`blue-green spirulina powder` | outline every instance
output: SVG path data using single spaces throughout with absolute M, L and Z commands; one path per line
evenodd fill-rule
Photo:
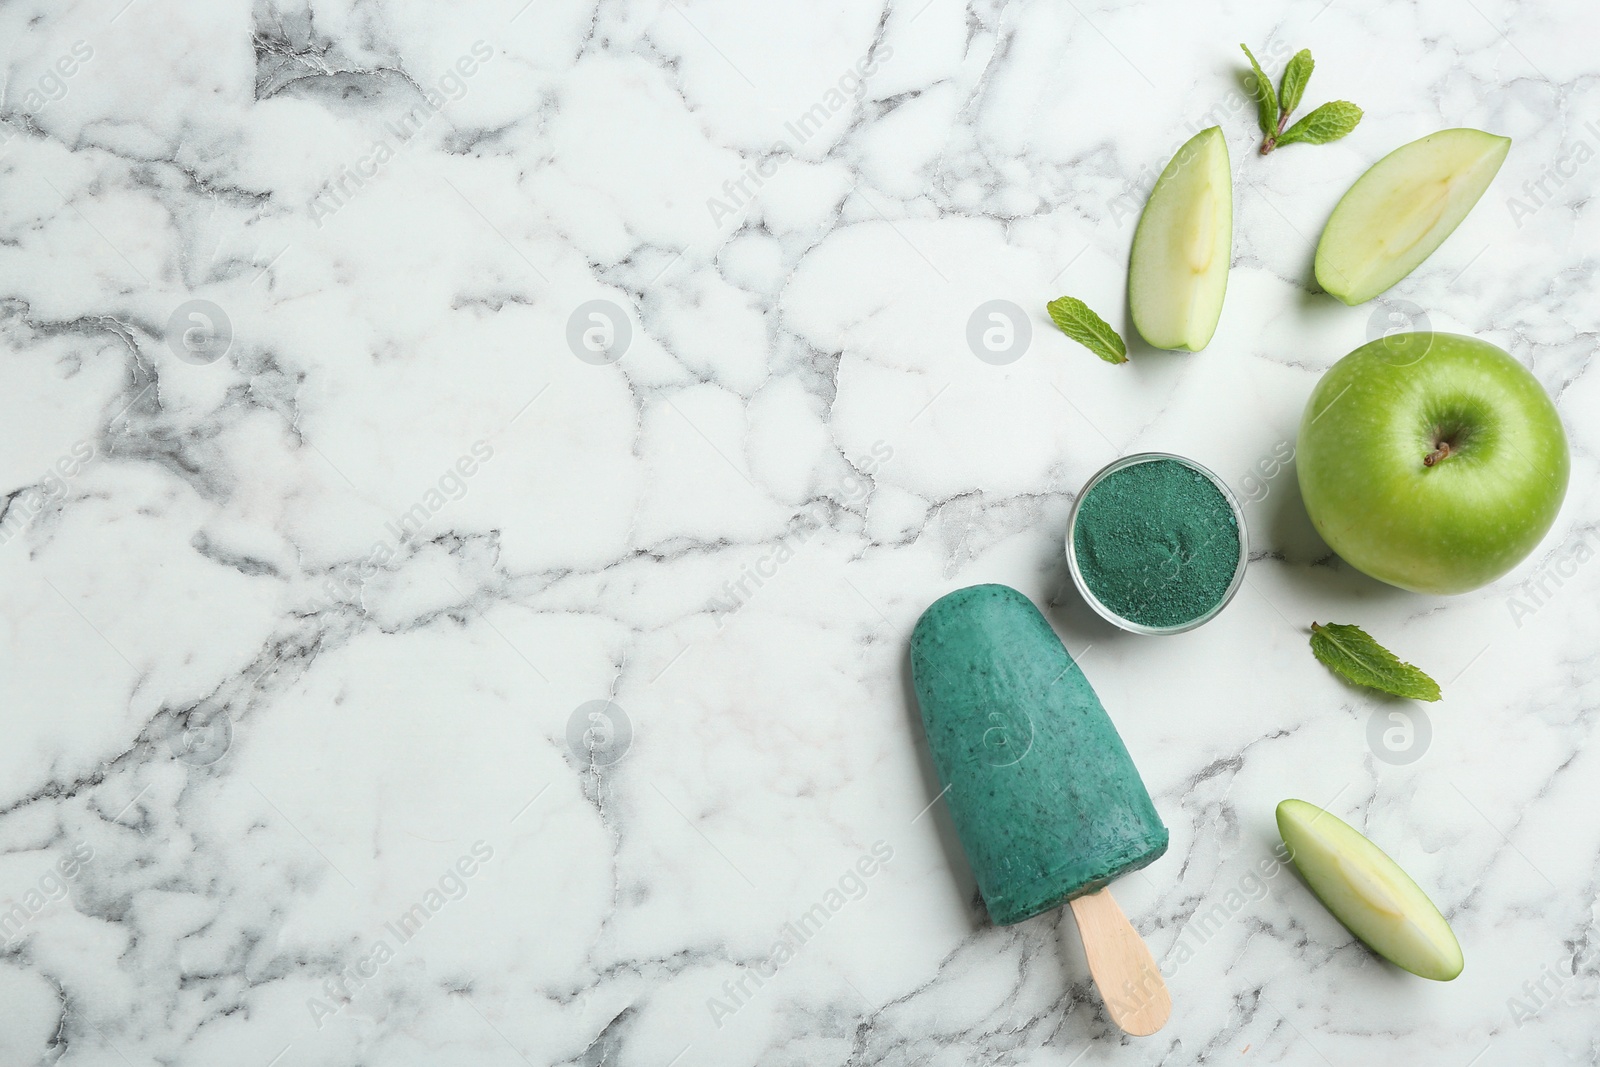
M 1072 537 L 1080 575 L 1098 600 L 1118 616 L 1144 626 L 1162 628 L 1183 625 L 1207 613 L 1225 597 L 1239 562 L 1240 543 L 1237 519 L 1227 499 L 1207 477 L 1184 464 L 1168 459 L 1156 459 L 1117 469 L 1094 485 L 1079 505 Z

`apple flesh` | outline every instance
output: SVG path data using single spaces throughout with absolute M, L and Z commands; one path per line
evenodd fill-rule
M 1380 338 L 1349 353 L 1327 371 L 1312 392 L 1301 421 L 1296 454 L 1297 475 L 1306 510 L 1319 534 L 1344 561 L 1374 578 L 1413 591 L 1448 595 L 1472 590 L 1499 578 L 1529 555 L 1552 526 L 1566 493 L 1570 466 L 1566 436 L 1552 401 L 1531 373 L 1498 347 L 1475 338 L 1441 333 L 1402 333 Z
M 1414 270 L 1450 235 L 1480 198 L 1504 161 L 1511 140 L 1472 128 L 1442 130 L 1396 149 L 1368 169 L 1341 198 L 1322 233 L 1315 256 L 1314 274 L 1322 288 L 1349 305 L 1359 304 L 1387 290 Z
M 1440 911 L 1398 864 L 1361 833 L 1326 811 L 1301 800 L 1289 799 L 1277 805 L 1276 821 L 1296 867 L 1317 897 L 1348 930 L 1377 954 L 1415 975 L 1438 981 L 1450 981 L 1462 972 L 1464 961 L 1459 942 Z
M 1132 244 L 1129 274 L 1129 302 L 1133 324 L 1144 340 L 1156 348 L 1200 350 L 1211 340 L 1221 313 L 1231 258 L 1233 208 L 1231 170 L 1225 140 L 1219 127 L 1210 127 L 1186 142 L 1161 173 L 1142 214 Z

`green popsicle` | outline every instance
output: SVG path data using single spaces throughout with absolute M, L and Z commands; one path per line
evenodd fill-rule
M 1120 738 L 1089 683 L 1042 615 L 1022 593 L 1003 585 L 979 585 L 950 593 L 925 610 L 911 637 L 912 678 L 935 764 L 953 821 L 993 922 L 1001 926 L 1016 923 L 1072 900 L 1095 976 L 1116 1021 L 1131 1032 L 1152 1033 L 1167 1016 L 1148 1002 L 1170 1003 L 1147 951 L 1124 919 L 1120 919 L 1141 955 L 1110 990 L 1097 967 L 1090 926 L 1103 926 L 1100 914 L 1087 923 L 1086 911 L 1122 913 L 1102 890 L 1114 878 L 1152 863 L 1166 851 L 1169 836 Z M 1117 1008 L 1130 1006 L 1160 1019 L 1125 1023 Z M 1133 974 L 1140 989 L 1123 990 L 1127 974 Z

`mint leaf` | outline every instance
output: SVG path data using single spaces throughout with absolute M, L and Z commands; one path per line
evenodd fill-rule
M 1299 142 L 1314 144 L 1324 144 L 1344 137 L 1356 127 L 1363 115 L 1362 109 L 1347 101 L 1333 101 L 1320 106 L 1288 128 L 1276 141 L 1279 146 Z
M 1096 313 L 1080 300 L 1069 296 L 1063 296 L 1048 303 L 1047 310 L 1052 321 L 1063 333 L 1089 349 L 1105 361 L 1115 364 L 1127 362 L 1126 346 L 1122 337 Z
M 1310 643 L 1313 653 L 1319 661 L 1350 682 L 1402 697 L 1435 702 L 1441 698 L 1440 688 L 1434 680 L 1418 668 L 1401 661 L 1356 625 L 1312 623 Z
M 1263 134 L 1269 138 L 1277 131 L 1279 118 L 1279 102 L 1270 80 L 1246 45 L 1241 42 L 1240 46 L 1249 59 L 1254 74 L 1255 86 L 1254 95 L 1258 104 L 1258 117 Z
M 1314 67 L 1314 62 L 1309 49 L 1303 49 L 1290 59 L 1281 79 L 1278 97 L 1282 117 L 1292 114 L 1299 104 Z

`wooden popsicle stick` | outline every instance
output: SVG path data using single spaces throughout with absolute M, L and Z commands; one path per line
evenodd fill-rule
M 1167 1023 L 1171 1010 L 1170 996 L 1151 953 L 1106 887 L 1095 892 L 1072 899 L 1070 905 L 1080 931 L 1091 974 L 1113 1021 L 1132 1036 L 1149 1036 Z

